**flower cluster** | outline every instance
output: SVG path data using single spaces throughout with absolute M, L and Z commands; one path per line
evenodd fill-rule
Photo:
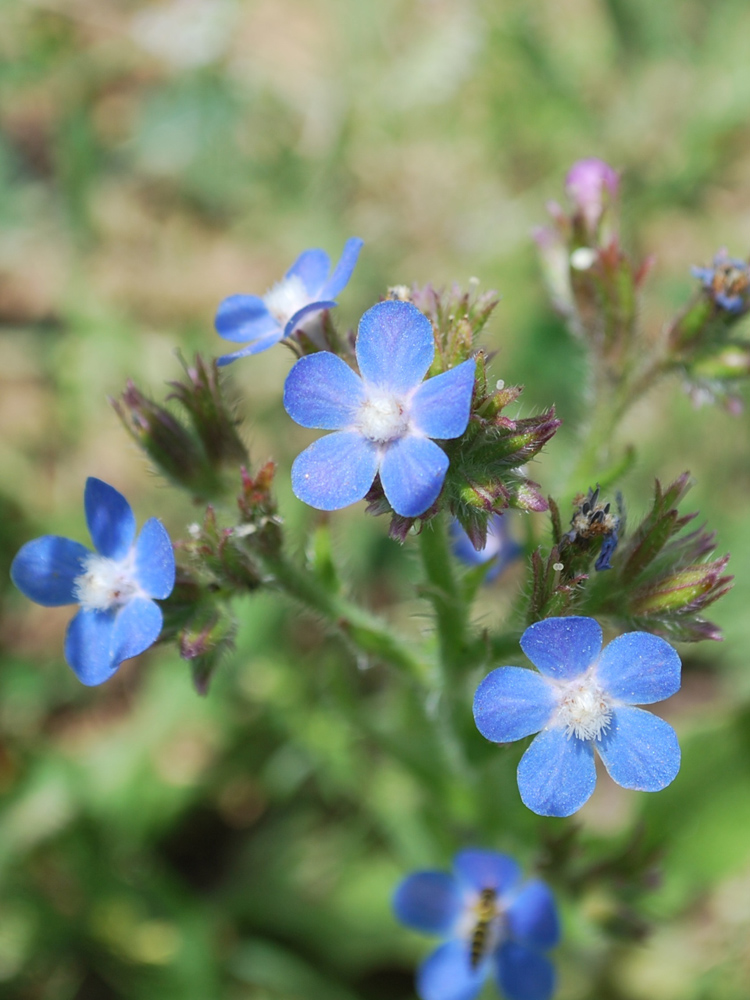
M 549 1000 L 555 988 L 555 969 L 546 954 L 559 941 L 559 924 L 555 901 L 548 887 L 540 879 L 522 883 L 519 865 L 508 856 L 488 850 L 466 849 L 454 858 L 453 872 L 423 871 L 410 874 L 397 888 L 393 903 L 395 914 L 401 923 L 416 931 L 444 936 L 445 942 L 424 961 L 417 972 L 417 991 L 421 1000 L 471 1000 L 478 995 L 487 977 L 493 974 L 506 1000 Z
M 64 645 L 65 659 L 85 685 L 98 685 L 109 679 L 122 661 L 140 654 L 157 640 L 162 628 L 162 611 L 155 601 L 167 598 L 172 593 L 175 577 L 175 563 L 171 541 L 161 522 L 154 518 L 148 519 L 137 538 L 134 514 L 126 499 L 117 490 L 95 477 L 86 481 L 84 502 L 87 524 L 96 551 L 92 552 L 80 543 L 63 537 L 46 535 L 24 544 L 11 565 L 12 581 L 27 597 L 39 604 L 49 607 L 78 603 L 81 608 L 68 626 Z
M 747 261 L 731 257 L 726 249 L 722 249 L 714 256 L 713 267 L 707 268 L 694 266 L 691 270 L 693 276 L 700 280 L 704 288 L 710 297 L 717 305 L 728 313 L 737 314 L 745 311 L 750 303 L 750 266 Z
M 575 617 L 547 618 L 527 628 L 521 639 L 521 647 L 538 671 L 508 665 L 494 670 L 480 683 L 473 702 L 476 725 L 484 737 L 499 744 L 538 734 L 522 758 L 518 768 L 518 785 L 523 802 L 538 815 L 568 816 L 580 809 L 592 794 L 596 780 L 594 750 L 598 753 L 611 777 L 624 788 L 656 792 L 675 780 L 680 764 L 680 750 L 673 728 L 662 719 L 633 706 L 661 701 L 679 691 L 681 664 L 676 652 L 665 640 L 644 631 L 622 634 L 602 650 L 602 629 L 593 618 Z

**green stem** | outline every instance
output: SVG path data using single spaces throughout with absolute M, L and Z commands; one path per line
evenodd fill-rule
M 390 625 L 340 594 L 328 589 L 323 581 L 306 567 L 295 564 L 282 553 L 255 553 L 260 556 L 265 570 L 279 589 L 322 618 L 331 630 L 343 636 L 355 652 L 378 658 L 414 682 L 425 683 L 429 672 L 429 666 L 412 652 L 405 641 L 398 636 Z
M 450 548 L 445 520 L 440 515 L 428 521 L 419 536 L 421 553 L 427 584 L 425 595 L 431 602 L 435 611 L 441 666 L 445 683 L 451 683 L 465 671 L 466 662 L 470 655 L 468 637 L 468 610 L 460 584 L 455 574 L 453 558 Z

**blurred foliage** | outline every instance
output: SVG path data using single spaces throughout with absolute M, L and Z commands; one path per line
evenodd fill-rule
M 181 374 L 173 350 L 220 352 L 211 317 L 224 295 L 267 289 L 305 246 L 323 246 L 335 257 L 349 235 L 367 244 L 337 317 L 349 326 L 389 284 L 479 279 L 504 297 L 488 334 L 507 384 L 526 383 L 521 417 L 555 403 L 566 425 L 531 473 L 549 493 L 564 482 L 575 440 L 570 426 L 586 412 L 580 351 L 545 304 L 529 235 L 574 158 L 598 154 L 624 171 L 627 234 L 634 254 L 657 254 L 643 321 L 657 330 L 691 292 L 690 264 L 707 264 L 721 244 L 742 257 L 750 244 L 749 6 L 741 0 L 273 0 L 170 0 L 164 3 L 4 0 L 0 52 L 0 553 L 5 567 L 19 545 L 39 530 L 84 537 L 80 497 L 86 475 L 100 476 L 128 494 L 142 520 L 156 512 L 178 534 L 197 512 L 150 477 L 106 402 L 132 377 L 147 394 Z M 640 404 L 620 433 L 638 444 L 638 458 L 622 488 L 635 522 L 646 513 L 655 475 L 667 483 L 689 467 L 698 481 L 692 498 L 732 555 L 737 584 L 715 613 L 728 638 L 722 647 L 685 649 L 685 689 L 668 709 L 684 744 L 683 772 L 671 788 L 654 797 L 623 793 L 603 779 L 571 843 L 560 843 L 561 822 L 537 819 L 520 806 L 514 779 L 517 750 L 487 754 L 480 785 L 466 786 L 440 773 L 378 667 L 355 662 L 309 619 L 262 592 L 244 599 L 237 642 L 205 699 L 195 696 L 187 663 L 159 648 L 128 664 L 103 689 L 82 689 L 61 659 L 66 612 L 36 608 L 2 583 L 0 651 L 0 994 L 20 1000 L 207 1000 L 397 1000 L 413 996 L 411 969 L 426 945 L 397 928 L 388 910 L 391 889 L 409 867 L 446 866 L 457 845 L 483 836 L 466 821 L 479 807 L 484 829 L 506 830 L 500 849 L 526 843 L 525 866 L 548 864 L 532 847 L 537 833 L 566 858 L 560 1000 L 742 1000 L 747 994 L 750 917 L 750 674 L 747 669 L 750 446 L 747 417 L 692 407 L 677 381 Z M 385 538 L 385 525 L 355 509 L 335 517 L 332 547 L 365 601 L 391 615 L 404 630 L 424 628 L 425 605 L 412 597 L 416 572 L 408 553 Z M 314 516 L 290 497 L 287 468 L 307 435 L 282 416 L 280 385 L 291 359 L 280 349 L 236 365 L 252 459 L 279 461 L 282 514 L 295 538 Z M 513 574 L 497 583 L 480 608 L 485 621 L 501 613 L 518 584 Z M 616 843 L 622 860 L 593 886 L 581 867 L 609 854 Z M 437 815 L 423 787 L 440 782 L 446 807 Z M 530 534 L 544 531 L 540 515 L 526 515 Z

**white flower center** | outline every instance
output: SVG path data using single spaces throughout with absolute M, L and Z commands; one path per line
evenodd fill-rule
M 73 593 L 83 610 L 104 611 L 119 607 L 127 603 L 135 596 L 141 593 L 141 588 L 133 578 L 134 566 L 134 559 L 132 554 L 122 560 L 115 560 L 96 554 L 90 554 L 85 561 L 85 572 L 74 580 Z
M 561 693 L 555 721 L 560 726 L 565 727 L 567 737 L 574 735 L 581 740 L 600 739 L 603 733 L 609 726 L 613 711 L 611 701 L 589 673 L 572 681 L 561 684 Z
M 301 279 L 296 274 L 278 281 L 262 298 L 270 313 L 283 327 L 293 315 L 310 302 L 310 297 Z
M 356 424 L 363 435 L 372 441 L 378 443 L 387 443 L 404 436 L 409 426 L 409 417 L 407 405 L 404 400 L 388 394 L 375 394 L 370 395 L 361 406 L 357 415 Z

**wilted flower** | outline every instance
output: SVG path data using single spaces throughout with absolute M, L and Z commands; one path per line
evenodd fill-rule
M 710 296 L 718 306 L 730 313 L 740 313 L 746 309 L 750 300 L 750 266 L 746 261 L 736 258 L 730 257 L 726 249 L 721 249 L 714 257 L 713 267 L 709 268 L 695 267 L 691 268 L 692 275 L 699 279 Z

